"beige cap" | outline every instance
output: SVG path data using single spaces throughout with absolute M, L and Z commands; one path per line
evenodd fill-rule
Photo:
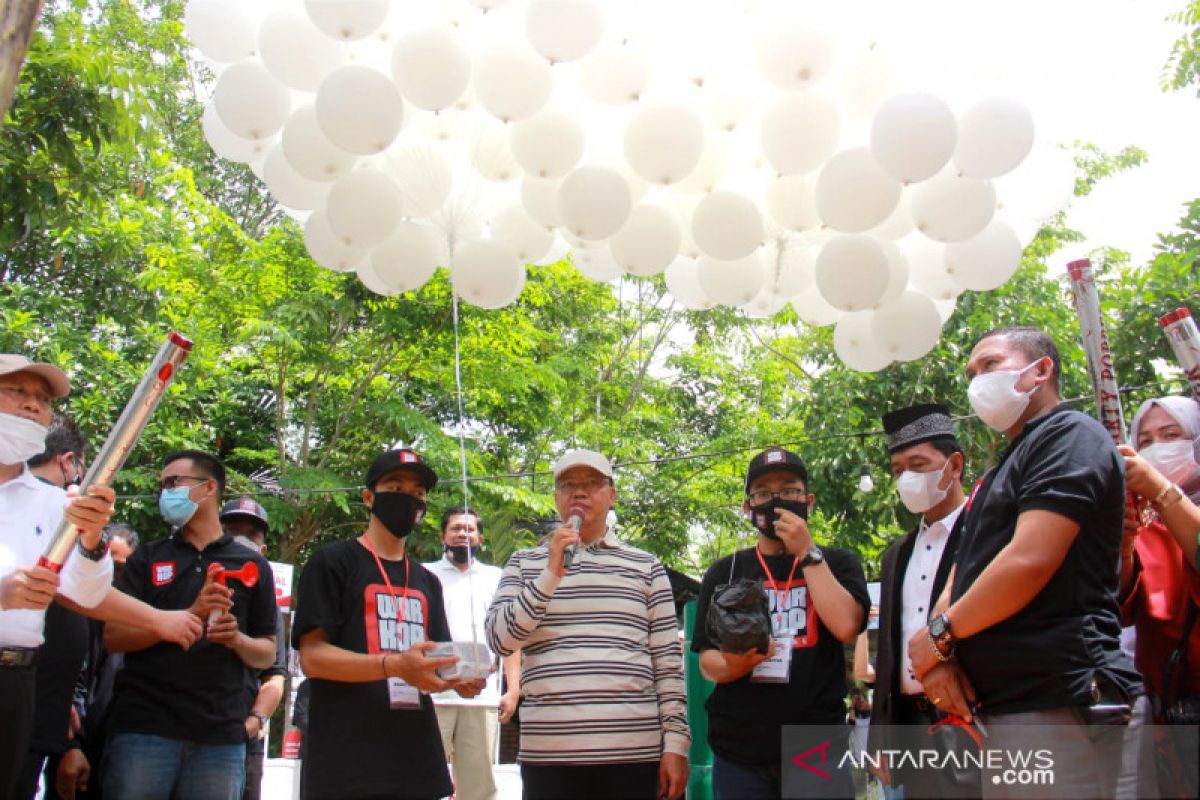
M 52 397 L 60 398 L 70 394 L 70 382 L 65 372 L 55 366 L 45 363 L 36 363 L 23 356 L 15 354 L 0 354 L 0 375 L 10 374 L 20 372 L 29 372 L 37 375 L 45 380 L 50 388 Z
M 612 466 L 606 457 L 595 451 L 583 449 L 570 450 L 559 458 L 553 467 L 554 479 L 567 470 L 576 467 L 583 466 L 588 467 L 611 479 L 613 475 Z

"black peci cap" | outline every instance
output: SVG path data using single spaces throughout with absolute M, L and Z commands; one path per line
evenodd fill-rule
M 413 450 L 405 449 L 399 449 L 386 452 L 376 457 L 367 471 L 365 484 L 368 489 L 373 489 L 378 480 L 389 473 L 398 470 L 409 470 L 417 474 L 428 490 L 432 490 L 438 482 L 438 477 L 435 471 L 425 463 L 421 456 Z
M 888 453 L 893 453 L 921 443 L 939 440 L 957 441 L 953 422 L 947 407 L 941 404 L 929 403 L 901 408 L 884 415 L 882 419 L 887 439 Z
M 803 460 L 797 454 L 782 448 L 770 448 L 755 456 L 750 462 L 747 472 L 745 484 L 745 489 L 748 494 L 752 482 L 762 475 L 774 471 L 789 471 L 799 476 L 808 485 L 808 470 Z

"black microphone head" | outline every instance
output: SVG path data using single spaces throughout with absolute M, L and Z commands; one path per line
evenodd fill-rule
M 572 507 L 568 513 L 566 524 L 577 531 L 581 528 L 583 519 L 583 510 L 578 507 Z

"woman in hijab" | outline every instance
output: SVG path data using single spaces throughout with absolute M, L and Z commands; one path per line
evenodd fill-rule
M 1169 721 L 1172 707 L 1190 696 L 1194 704 L 1200 694 L 1200 626 L 1194 622 L 1200 600 L 1200 568 L 1197 564 L 1197 541 L 1200 525 L 1200 403 L 1188 397 L 1165 397 L 1144 402 L 1134 418 L 1130 434 L 1133 447 L 1120 447 L 1126 462 L 1127 488 L 1138 498 L 1145 511 L 1141 519 L 1127 517 L 1121 552 L 1121 595 L 1123 624 L 1136 626 L 1135 662 L 1152 696 L 1157 722 Z M 1180 769 L 1160 770 L 1160 777 L 1174 772 L 1174 779 L 1159 788 L 1179 790 Z M 1178 665 L 1171 670 L 1167 666 L 1177 650 Z

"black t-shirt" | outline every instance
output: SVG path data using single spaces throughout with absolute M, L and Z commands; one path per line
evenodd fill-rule
M 764 557 L 778 590 L 785 592 L 783 606 L 762 569 L 754 548 L 748 548 L 714 562 L 703 578 L 692 637 L 692 650 L 717 649 L 707 634 L 705 622 L 713 592 L 717 586 L 731 581 L 743 578 L 762 579 L 772 617 L 774 636 L 794 636 L 788 683 L 752 683 L 750 674 L 732 682 L 717 684 L 706 705 L 709 720 L 708 739 L 713 751 L 724 759 L 745 764 L 778 764 L 781 750 L 780 731 L 782 725 L 845 723 L 846 671 L 844 645 L 823 625 L 807 596 L 807 584 L 799 567 L 789 585 L 787 581 L 793 566 L 793 556 L 785 554 Z M 843 548 L 823 548 L 826 561 L 838 582 L 863 606 L 863 629 L 871 603 L 859 557 Z
M 433 702 L 427 694 L 420 694 L 420 708 L 391 710 L 386 681 L 354 683 L 312 678 L 303 768 L 304 793 L 309 799 L 366 797 L 427 798 L 448 796 L 452 791 Z M 374 556 L 356 539 L 323 546 L 309 560 L 300 577 L 292 634 L 295 647 L 306 633 L 323 628 L 331 644 L 356 653 L 403 652 L 418 641 L 450 641 L 440 581 L 411 557 L 401 561 L 381 560 L 397 597 L 407 597 L 406 602 L 394 603 Z
M 244 721 L 249 708 L 244 691 L 247 667 L 231 648 L 202 638 L 186 652 L 175 643 L 162 642 L 125 655 L 124 667 L 117 677 L 111 713 L 111 733 L 135 732 L 209 744 L 232 744 L 245 742 Z M 248 561 L 255 562 L 260 573 L 254 588 L 246 587 L 237 578 L 226 581 L 233 594 L 233 613 L 243 634 L 256 638 L 275 634 L 276 614 L 273 577 L 267 560 L 225 536 L 200 551 L 177 535 L 146 544 L 133 552 L 117 585 L 119 589 L 161 610 L 189 609 L 204 585 L 209 564 L 217 563 L 230 570 L 238 570 Z
M 951 599 L 960 599 L 1001 550 L 1011 542 L 1020 513 L 1035 510 L 1053 511 L 1078 523 L 1081 527 L 1063 562 L 1044 588 L 1019 613 L 958 643 L 958 656 L 986 713 L 1011 713 L 1091 703 L 1091 682 L 1099 671 L 1131 696 L 1142 694 L 1140 679 L 1119 646 L 1118 569 L 1125 499 L 1123 462 L 1104 426 L 1081 412 L 1062 406 L 1027 425 L 984 478 L 965 513 Z
M 53 602 L 46 610 L 44 630 L 45 643 L 40 647 L 36 673 L 35 708 L 34 726 L 30 746 L 34 751 L 58 754 L 65 750 L 72 702 L 76 683 L 86 657 L 89 641 L 88 619 Z

